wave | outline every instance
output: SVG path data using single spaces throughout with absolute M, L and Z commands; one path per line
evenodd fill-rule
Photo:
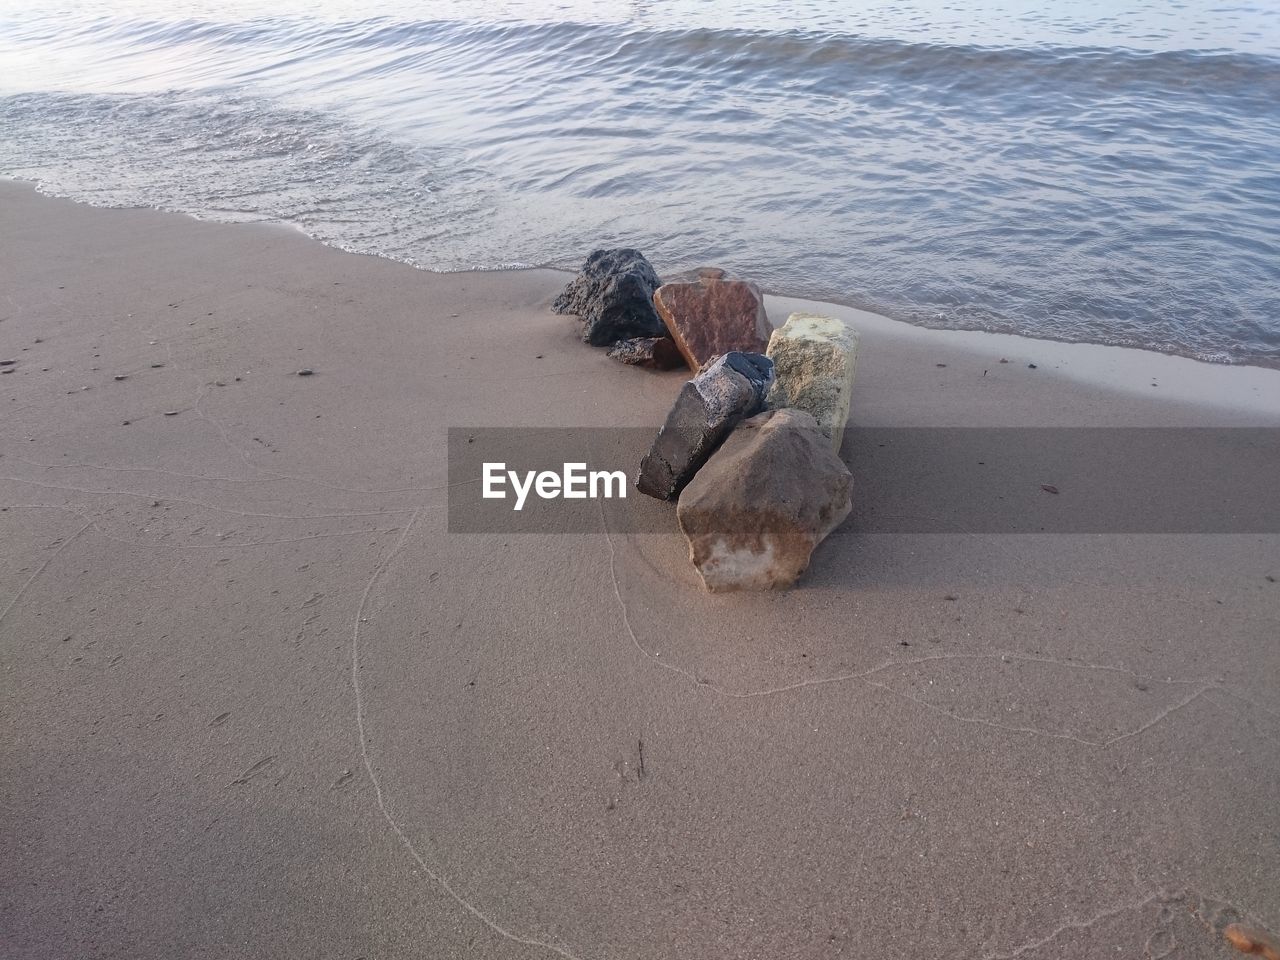
M 1094 88 L 1186 91 L 1192 77 L 1198 92 L 1218 91 L 1267 101 L 1280 89 L 1280 57 L 1218 49 L 1145 50 L 1133 48 L 1048 45 L 1009 47 L 914 42 L 804 29 L 773 31 L 727 28 L 640 28 L 617 24 L 403 20 L 387 17 L 321 22 L 304 18 L 260 18 L 235 23 L 200 19 L 155 20 L 102 18 L 70 20 L 53 29 L 45 18 L 12 21 L 7 31 L 15 40 L 48 44 L 113 44 L 123 48 L 175 48 L 185 45 L 220 46 L 233 58 L 235 49 L 265 48 L 275 53 L 291 50 L 311 56 L 338 56 L 355 52 L 436 49 L 451 58 L 482 54 L 489 58 L 520 57 L 560 60 L 568 67 L 603 59 L 700 72 L 784 71 L 804 82 L 806 75 L 821 74 L 827 79 L 872 73 L 925 82 L 940 74 L 949 82 L 963 77 L 965 90 L 1008 90 L 1008 82 L 1022 78 L 1055 85 L 1064 83 Z
M 36 17 L 0 24 L 0 52 L 31 69 L 10 72 L 28 88 L 0 96 L 0 171 L 97 204 L 158 206 L 217 218 L 282 220 L 345 248 L 445 270 L 527 264 L 572 267 L 596 244 L 636 244 L 673 272 L 715 260 L 754 276 L 773 291 L 858 304 L 926 325 L 1006 330 L 1038 336 L 1147 346 L 1206 358 L 1280 364 L 1280 187 L 1272 159 L 1280 153 L 1280 59 L 1236 51 L 915 43 L 829 31 L 643 27 L 615 24 L 283 17 L 240 21 Z

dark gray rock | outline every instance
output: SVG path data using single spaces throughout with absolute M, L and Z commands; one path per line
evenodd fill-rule
M 676 496 L 741 420 L 760 411 L 773 380 L 773 362 L 763 355 L 733 352 L 713 359 L 690 381 L 684 385 L 649 451 L 642 460 L 635 484 L 640 492 L 658 499 L 669 500 Z
M 627 248 L 597 250 L 589 256 L 578 275 L 553 302 L 552 308 L 555 313 L 576 315 L 584 322 L 583 341 L 595 346 L 608 346 L 620 340 L 667 336 L 667 331 L 654 306 L 653 294 L 661 284 L 652 266 L 638 250 Z
M 613 344 L 608 351 L 608 356 L 625 364 L 654 369 L 669 370 L 685 366 L 685 361 L 674 341 L 667 337 L 651 337 L 621 340 Z
M 731 369 L 745 377 L 753 388 L 766 394 L 774 383 L 775 375 L 773 361 L 767 355 L 745 352 L 730 352 L 712 360 L 704 369 L 709 370 L 718 363 L 723 363 L 727 368 Z

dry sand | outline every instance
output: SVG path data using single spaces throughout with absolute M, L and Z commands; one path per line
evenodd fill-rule
M 845 535 L 827 541 L 800 589 L 783 595 L 705 596 L 672 535 L 459 535 L 445 529 L 445 431 L 449 426 L 657 425 L 683 377 L 622 368 L 576 340 L 572 322 L 547 310 L 565 276 L 548 271 L 439 275 L 336 251 L 278 227 L 206 224 L 157 212 L 97 210 L 0 185 L 0 358 L 18 361 L 0 380 L 0 615 L 3 831 L 0 950 L 7 958 L 844 958 L 1230 957 L 1220 929 L 1233 919 L 1280 929 L 1280 582 L 1280 536 Z M 1280 372 L 1218 368 L 1146 353 L 910 328 L 848 310 L 865 332 L 852 418 L 857 425 L 1280 425 Z M 770 300 L 775 324 L 791 305 Z

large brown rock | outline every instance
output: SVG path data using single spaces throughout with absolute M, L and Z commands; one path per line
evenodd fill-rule
M 664 501 L 675 497 L 734 427 L 740 422 L 763 408 L 765 397 L 773 381 L 772 362 L 762 355 L 734 352 L 715 359 L 684 385 L 649 451 L 642 460 L 635 484 L 640 492 Z
M 726 278 L 723 271 L 713 268 L 705 268 L 696 282 L 663 284 L 654 295 L 654 306 L 691 369 L 697 370 L 714 357 L 729 352 L 764 353 L 771 330 L 759 288 L 751 282 Z
M 708 591 L 785 589 L 793 585 L 808 566 L 813 549 L 851 512 L 852 475 L 832 450 L 831 443 L 810 414 L 794 409 L 768 410 L 741 423 L 684 488 L 676 508 L 680 527 L 689 542 L 690 556 Z

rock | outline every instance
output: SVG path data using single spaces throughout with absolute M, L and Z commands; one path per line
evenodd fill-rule
M 642 460 L 635 484 L 640 492 L 658 499 L 669 500 L 676 496 L 723 440 L 738 423 L 762 409 L 765 397 L 773 381 L 772 364 L 764 355 L 733 352 L 717 358 L 684 385 L 649 451 Z
M 556 313 L 577 315 L 584 323 L 583 341 L 596 346 L 608 346 L 619 340 L 666 336 L 666 331 L 653 304 L 653 296 L 660 282 L 652 266 L 639 251 L 627 248 L 594 251 L 587 259 L 578 275 L 554 301 L 552 308 Z
M 651 337 L 616 341 L 608 352 L 608 356 L 625 364 L 654 369 L 669 370 L 684 366 L 685 362 L 673 340 L 668 337 Z
M 727 279 L 719 268 L 703 268 L 696 282 L 663 284 L 655 293 L 654 302 L 661 317 L 691 369 L 696 370 L 716 356 L 732 352 L 763 353 L 768 340 L 770 328 L 759 287 L 747 281 Z
M 1280 941 L 1264 929 L 1233 922 L 1224 929 L 1223 936 L 1235 949 L 1243 953 L 1262 956 L 1264 960 L 1280 960 Z
M 766 353 L 774 361 L 776 378 L 767 400 L 769 408 L 791 408 L 805 411 L 813 416 L 822 432 L 831 440 L 832 448 L 838 455 L 847 421 L 858 346 L 858 334 L 843 321 L 805 313 L 792 313 L 783 326 L 773 332 Z
M 677 507 L 678 523 L 689 544 L 690 557 L 708 591 L 784 589 L 792 586 L 808 566 L 813 549 L 851 512 L 852 477 L 811 415 L 801 410 L 783 409 L 764 412 L 741 423 L 684 489 Z

